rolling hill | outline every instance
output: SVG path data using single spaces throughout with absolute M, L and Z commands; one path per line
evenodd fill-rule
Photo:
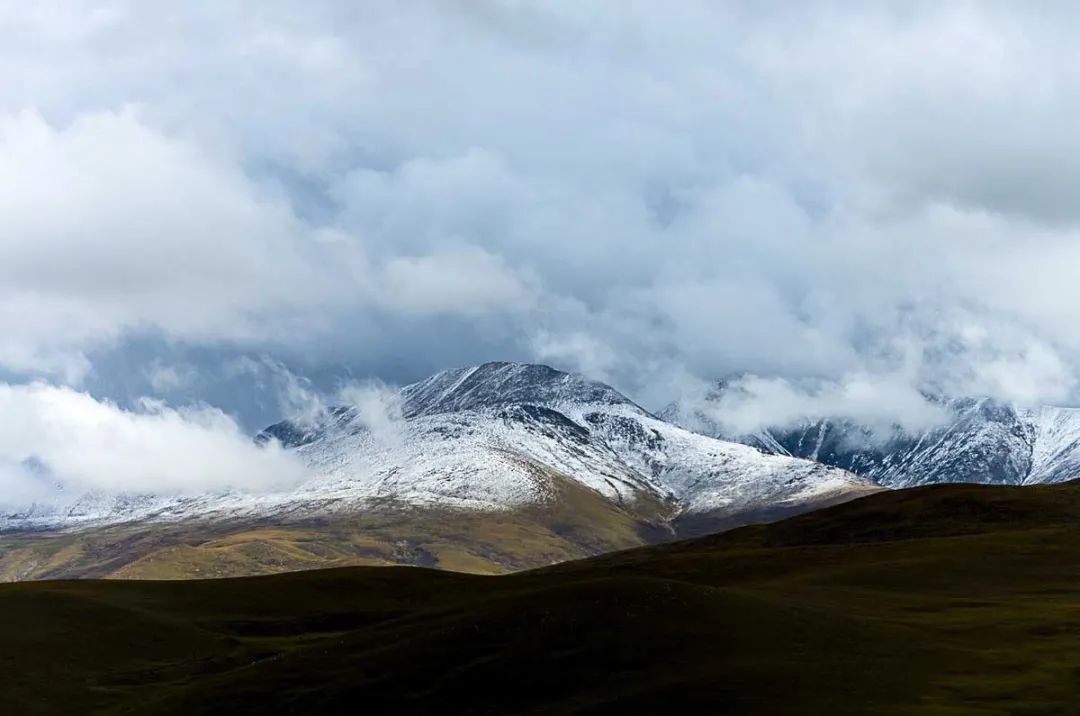
M 347 568 L 228 580 L 33 582 L 0 586 L 0 669 L 5 676 L 2 694 L 12 713 L 39 714 L 80 712 L 169 714 L 322 713 L 624 714 L 644 712 L 748 713 L 1043 714 L 1070 712 L 1080 697 L 1080 484 L 1029 487 L 946 485 L 883 493 L 771 524 L 504 576 L 486 577 L 414 568 Z

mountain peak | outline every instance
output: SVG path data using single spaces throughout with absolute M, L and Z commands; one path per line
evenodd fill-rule
M 541 364 L 505 362 L 489 362 L 484 364 L 444 371 L 402 389 L 403 411 L 406 417 L 497 407 L 515 404 L 531 404 L 550 407 L 568 403 L 613 405 L 632 403 L 626 397 L 608 385 Z

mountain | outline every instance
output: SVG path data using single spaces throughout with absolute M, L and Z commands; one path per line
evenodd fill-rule
M 187 496 L 82 496 L 68 505 L 9 513 L 0 525 L 23 534 L 0 542 L 0 572 L 10 577 L 69 575 L 191 576 L 190 570 L 170 571 L 186 560 L 202 573 L 230 575 L 292 567 L 319 565 L 321 551 L 332 564 L 405 562 L 489 572 L 515 569 L 770 519 L 867 494 L 875 489 L 868 481 L 843 470 L 693 433 L 657 418 L 607 385 L 538 364 L 491 363 L 441 373 L 399 391 L 392 414 L 373 416 L 359 407 L 337 406 L 310 422 L 285 421 L 269 427 L 256 439 L 280 441 L 307 465 L 311 478 L 290 490 L 254 495 L 235 491 Z M 95 546 L 59 539 L 52 531 L 75 526 L 94 529 Z M 21 557 L 5 567 L 5 558 L 31 544 L 48 544 Z M 119 563 L 93 555 L 112 556 L 118 548 L 127 556 Z M 338 535 L 329 543 L 313 537 L 329 530 Z M 48 530 L 38 538 L 25 532 L 31 528 Z M 209 545 L 198 535 L 210 533 L 216 538 Z M 374 519 L 383 532 L 365 529 Z
M 555 475 L 578 482 L 624 508 L 654 516 L 665 512 L 684 517 L 708 515 L 736 518 L 742 514 L 826 500 L 866 486 L 848 473 L 695 434 L 655 417 L 607 385 L 540 365 L 489 362 L 480 366 L 444 372 L 401 390 L 402 434 L 389 441 L 379 439 L 356 408 L 337 408 L 315 425 L 302 426 L 288 421 L 267 428 L 261 439 L 272 437 L 295 449 L 314 471 L 334 481 L 348 482 L 350 494 L 421 505 L 433 503 L 477 509 L 496 509 L 543 502 L 550 498 L 550 477 Z
M 922 431 L 906 431 L 898 427 L 885 431 L 847 420 L 825 419 L 763 429 L 747 435 L 732 435 L 708 415 L 708 403 L 721 400 L 727 385 L 721 383 L 705 397 L 705 407 L 674 403 L 659 413 L 670 421 L 706 435 L 752 445 L 768 453 L 805 458 L 849 470 L 888 488 L 903 488 L 931 484 L 961 482 L 1011 485 L 1044 484 L 1064 481 L 1080 476 L 1080 409 L 1049 407 L 1027 409 L 986 398 L 959 398 L 940 401 L 947 419 L 943 423 Z
M 1080 484 L 1033 487 L 942 485 L 879 494 L 786 520 L 676 543 L 642 548 L 507 576 L 486 577 L 414 568 L 346 568 L 227 580 L 153 581 L 93 580 L 0 585 L 0 665 L 7 712 L 22 714 L 338 714 L 439 714 L 1068 714 L 1080 703 L 1080 624 L 1075 576 L 1080 568 Z

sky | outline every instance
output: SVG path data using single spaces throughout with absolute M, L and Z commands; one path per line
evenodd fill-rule
M 696 2 L 469 0 L 258 2 L 0 2 L 0 398 L 4 431 L 36 419 L 53 438 L 34 452 L 62 463 L 65 431 L 78 424 L 108 447 L 110 421 L 224 442 L 246 455 L 245 435 L 305 405 L 298 397 L 347 395 L 352 386 L 404 384 L 439 370 L 496 359 L 543 362 L 609 382 L 650 409 L 704 390 L 715 379 L 741 375 L 757 422 L 833 413 L 914 425 L 934 419 L 924 394 L 985 395 L 1022 404 L 1080 405 L 1080 132 L 1080 9 L 1067 2 Z M 0 443 L 0 465 L 29 465 L 27 449 Z

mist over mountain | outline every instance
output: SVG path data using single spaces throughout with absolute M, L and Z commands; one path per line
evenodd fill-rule
M 867 423 L 843 416 L 803 419 L 742 432 L 724 419 L 732 407 L 724 405 L 731 391 L 739 391 L 738 380 L 718 383 L 698 400 L 673 402 L 658 413 L 666 419 L 703 434 L 753 445 L 768 453 L 800 457 L 847 469 L 885 487 L 902 488 L 947 482 L 961 482 L 1014 485 L 1054 483 L 1080 476 L 1080 409 L 1048 406 L 1024 407 L 987 398 L 926 398 L 939 412 L 927 426 L 905 427 L 900 421 Z

